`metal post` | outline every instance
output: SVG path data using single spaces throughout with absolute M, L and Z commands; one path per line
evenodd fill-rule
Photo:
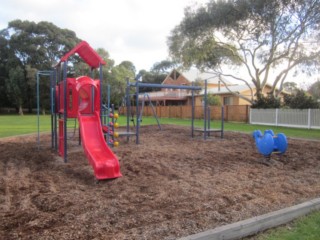
M 225 137 L 224 136 L 224 106 L 222 106 L 221 109 L 221 138 Z
M 204 140 L 206 140 L 207 136 L 207 80 L 205 80 L 205 85 L 204 100 Z
M 112 146 L 114 146 L 115 139 L 114 136 L 115 128 L 114 124 L 115 125 L 114 110 L 114 104 L 112 104 L 111 107 L 112 111 L 111 109 L 113 117 L 112 118 L 112 125 L 111 129 L 112 133 L 111 137 L 112 141 Z M 108 137 L 110 133 L 109 132 L 109 127 L 108 130 Z
M 37 128 L 38 132 L 37 136 L 37 140 L 38 150 L 40 147 L 40 121 L 39 117 L 40 113 L 40 105 L 39 101 L 40 103 L 39 90 L 39 73 L 37 73 Z
M 211 114 L 211 110 L 209 105 L 207 108 L 208 114 L 207 118 L 208 116 L 208 123 L 207 121 L 208 129 L 208 136 L 210 136 L 210 126 Z
M 58 141 L 57 130 L 57 115 L 58 103 L 58 99 L 56 97 L 56 88 L 57 76 L 57 72 L 56 69 L 53 73 L 53 79 L 54 79 L 53 83 L 54 95 L 53 93 L 55 106 L 54 109 L 54 140 L 55 138 L 54 144 L 54 148 L 57 152 Z
M 194 99 L 195 101 L 194 96 L 194 90 L 192 90 L 192 107 L 191 111 L 192 115 L 191 128 L 191 135 L 193 139 L 194 135 L 194 120 L 195 112 L 195 108 L 194 104 L 195 106 Z M 194 82 L 192 82 L 192 86 L 194 86 Z
M 143 83 L 137 82 L 134 84 L 135 83 L 130 83 L 130 86 L 139 87 L 144 87 L 161 88 L 176 89 L 195 90 L 201 90 L 201 87 L 194 86 L 190 86 L 174 85 L 169 85 L 157 84 Z
M 54 148 L 54 110 L 55 106 L 54 99 L 54 89 L 53 76 L 54 75 L 50 74 L 50 92 L 51 108 L 51 142 L 52 146 L 50 147 Z
M 144 100 L 145 102 L 145 97 L 147 97 L 149 101 L 149 105 L 150 105 L 153 112 L 153 114 L 157 122 L 159 130 L 162 130 L 160 123 L 155 110 L 149 95 L 146 93 L 145 92 Z
M 66 164 L 67 160 L 67 106 L 68 108 L 67 103 L 67 61 L 65 61 L 63 67 L 63 73 L 64 91 L 63 95 L 64 103 L 64 107 L 63 105 L 64 111 L 64 116 L 63 114 L 64 120 L 64 161 Z
M 127 85 L 126 90 L 126 101 L 125 99 L 126 105 L 126 111 L 127 119 L 127 123 L 126 130 L 128 134 L 130 130 L 130 114 L 131 110 L 130 103 L 130 93 L 129 78 L 126 78 Z M 127 136 L 127 143 L 129 140 L 129 133 Z
M 99 71 L 100 87 L 100 94 L 99 92 L 100 96 L 100 119 L 102 124 L 102 112 L 103 114 L 102 110 L 103 112 L 102 107 L 102 88 L 103 78 L 102 65 L 103 64 L 99 63 Z
M 107 95 L 108 93 L 107 102 L 107 112 L 106 110 L 107 118 L 107 130 L 108 128 L 107 133 L 107 144 L 110 145 L 110 136 L 109 131 L 110 133 L 110 127 L 111 127 L 109 123 L 110 119 L 110 86 L 108 83 L 107 90 Z
M 53 84 L 53 80 L 55 76 L 52 74 L 55 72 L 51 71 L 38 71 L 36 75 L 36 92 L 37 98 L 36 96 L 37 104 L 37 140 L 38 150 L 40 146 L 40 76 L 42 75 L 51 77 L 50 78 L 50 90 L 51 116 L 51 137 L 52 149 L 54 146 L 54 113 L 55 105 L 53 100 L 54 98 L 55 90 L 52 86 Z
M 139 115 L 139 88 L 138 81 L 136 81 L 136 122 L 137 120 L 136 125 L 136 144 L 139 144 L 139 130 L 140 126 Z

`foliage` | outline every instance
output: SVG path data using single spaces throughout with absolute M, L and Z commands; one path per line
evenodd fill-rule
M 207 97 L 207 104 L 211 106 L 221 106 L 220 97 L 216 95 L 209 94 Z
M 271 108 L 280 108 L 281 104 L 281 103 L 280 99 L 273 96 L 274 95 L 269 95 L 267 96 L 262 96 L 253 102 L 251 108 L 264 108 L 262 109 Z
M 177 64 L 176 63 L 169 60 L 163 60 L 160 62 L 155 63 L 151 69 L 151 72 L 158 74 L 167 74 L 176 67 Z
M 319 103 L 311 96 L 306 94 L 306 92 L 302 90 L 297 90 L 297 91 L 295 94 L 291 95 L 286 95 L 284 98 L 284 105 L 294 109 L 302 109 L 315 108 L 319 108 Z
M 293 93 L 297 91 L 298 90 L 297 85 L 295 82 L 286 82 L 283 84 L 283 88 L 286 92 L 291 93 Z
M 174 60 L 180 62 L 187 68 L 194 65 L 206 71 L 210 71 L 220 76 L 244 83 L 249 87 L 252 82 L 256 90 L 256 98 L 262 98 L 262 93 L 268 81 L 273 83 L 270 93 L 276 97 L 282 91 L 283 85 L 290 73 L 300 71 L 310 73 L 317 71 L 320 49 L 318 42 L 320 30 L 319 26 L 320 20 L 320 2 L 316 0 L 272 0 L 268 1 L 262 0 L 252 0 L 232 1 L 222 0 L 218 1 L 210 0 L 209 3 L 196 9 L 186 8 L 184 19 L 173 29 L 168 39 L 169 51 Z M 252 103 L 255 97 L 252 93 L 251 97 L 242 97 Z M 280 91 L 275 91 L 278 86 Z
M 144 83 L 156 84 L 160 84 L 163 82 L 167 75 L 166 73 L 154 72 L 153 71 L 149 72 L 145 71 L 141 72 L 141 70 L 139 74 L 140 74 Z M 146 87 L 142 87 L 141 89 L 140 87 L 140 92 L 146 92 L 157 91 L 160 89 L 156 88 Z
M 111 88 L 111 95 L 110 100 L 117 108 L 122 104 L 124 96 L 125 96 L 126 84 L 126 79 L 134 79 L 135 75 L 134 69 L 135 69 L 134 65 L 130 62 L 130 64 L 129 65 L 129 61 L 125 61 L 116 66 L 111 69 L 111 74 L 109 79 L 108 80 L 108 84 L 110 84 Z
M 14 97 L 16 100 L 11 103 L 18 109 L 20 104 L 24 104 L 28 107 L 30 112 L 35 105 L 35 79 L 34 74 L 37 69 L 42 70 L 46 70 L 51 69 L 54 64 L 63 55 L 74 47 L 74 45 L 80 41 L 74 32 L 67 29 L 61 29 L 49 22 L 41 22 L 37 23 L 28 21 L 14 20 L 9 23 L 7 28 L 0 31 L 0 87 L 0 95 Z M 42 87 L 43 91 L 49 91 L 49 81 L 44 81 Z M 18 91 L 17 87 L 13 87 L 19 75 L 19 86 L 20 90 Z M 47 98 L 43 100 L 43 107 L 48 107 L 49 103 Z M 12 73 L 18 70 L 17 74 Z M 14 92 L 16 96 L 11 96 Z
M 134 75 L 135 75 L 136 71 L 136 69 L 134 65 L 131 61 L 123 61 L 118 65 L 121 66 L 122 66 Z
M 9 71 L 9 76 L 6 80 L 7 94 L 8 97 L 14 104 L 19 110 L 19 114 L 23 116 L 22 108 L 25 92 L 26 87 L 26 83 L 23 70 L 20 66 L 15 67 L 17 68 L 11 68 Z
M 319 101 L 320 101 L 320 81 L 319 78 L 316 82 L 311 85 L 308 89 L 308 93 L 315 99 Z
M 73 48 L 80 40 L 73 31 L 66 29 L 61 29 L 49 22 L 44 21 L 37 23 L 28 21 L 14 20 L 8 24 L 7 32 L 9 33 L 9 47 L 14 50 L 14 54 L 19 58 L 23 65 L 27 65 L 28 64 L 38 69 L 50 69 L 59 59 L 62 56 Z

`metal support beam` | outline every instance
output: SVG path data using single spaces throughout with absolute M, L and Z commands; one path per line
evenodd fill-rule
M 193 86 L 175 85 L 169 85 L 157 84 L 143 83 L 138 82 L 134 83 L 131 83 L 129 84 L 130 86 L 139 88 L 140 87 L 145 87 L 160 88 L 177 89 L 195 90 L 199 90 L 203 89 L 201 87 Z

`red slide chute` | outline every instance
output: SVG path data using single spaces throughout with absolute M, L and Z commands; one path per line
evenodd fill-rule
M 83 149 L 88 159 L 94 170 L 95 177 L 99 180 L 117 178 L 122 176 L 120 172 L 120 167 L 119 162 L 117 157 L 108 146 L 104 138 L 100 118 L 99 109 L 97 109 L 99 105 L 97 104 L 99 97 L 96 84 L 91 78 L 87 77 L 82 77 L 77 79 L 77 84 L 76 88 L 79 93 L 80 99 L 80 103 L 79 107 L 78 116 L 79 123 Z M 93 109 L 95 110 L 88 115 L 88 109 Z M 92 97 L 92 93 L 94 93 L 94 100 Z M 92 92 L 92 88 L 94 89 Z

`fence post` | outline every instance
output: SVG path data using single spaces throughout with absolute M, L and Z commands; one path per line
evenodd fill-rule
M 308 112 L 308 129 L 311 129 L 311 110 L 309 107 Z
M 252 124 L 252 109 L 250 107 L 249 118 L 249 124 Z
M 276 114 L 275 119 L 276 117 L 275 121 L 276 119 L 275 125 L 278 126 L 278 110 L 280 109 L 276 108 L 275 111 L 276 109 Z
M 227 104 L 226 106 L 225 104 L 226 114 L 226 121 L 228 122 L 229 109 Z

